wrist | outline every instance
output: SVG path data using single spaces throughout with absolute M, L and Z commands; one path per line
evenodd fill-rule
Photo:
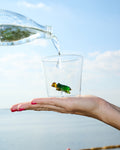
M 106 123 L 107 124 L 112 126 L 120 130 L 120 108 L 104 100 L 101 100 L 99 107 L 98 114 L 98 119 Z

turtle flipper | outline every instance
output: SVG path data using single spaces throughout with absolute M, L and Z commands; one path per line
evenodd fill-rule
M 70 94 L 70 91 L 64 91 L 69 94 Z
M 57 91 L 61 91 L 61 89 L 60 88 L 56 88 Z

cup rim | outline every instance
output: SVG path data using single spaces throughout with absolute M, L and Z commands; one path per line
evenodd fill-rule
M 59 60 L 52 60 L 52 58 L 56 58 L 55 57 L 59 59 L 63 57 L 71 57 L 72 56 L 77 58 L 74 58 L 66 60 L 61 60 L 64 62 L 72 61 L 79 60 L 79 59 L 83 60 L 83 56 L 79 54 L 75 54 L 70 53 L 66 54 L 56 55 L 51 55 L 43 57 L 42 60 L 44 62 L 55 62 Z

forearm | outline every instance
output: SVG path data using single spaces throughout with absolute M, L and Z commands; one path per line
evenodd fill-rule
M 118 107 L 114 105 L 103 100 L 102 103 L 102 105 L 100 105 L 98 113 L 98 119 L 106 123 L 107 124 L 108 124 L 120 130 L 120 107 Z

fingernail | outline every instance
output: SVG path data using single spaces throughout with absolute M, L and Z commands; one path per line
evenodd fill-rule
M 19 111 L 17 109 L 11 109 L 11 112 Z
M 20 109 L 17 111 L 22 111 L 26 109 L 22 108 L 19 108 Z
M 35 102 L 31 102 L 32 105 L 38 104 Z

